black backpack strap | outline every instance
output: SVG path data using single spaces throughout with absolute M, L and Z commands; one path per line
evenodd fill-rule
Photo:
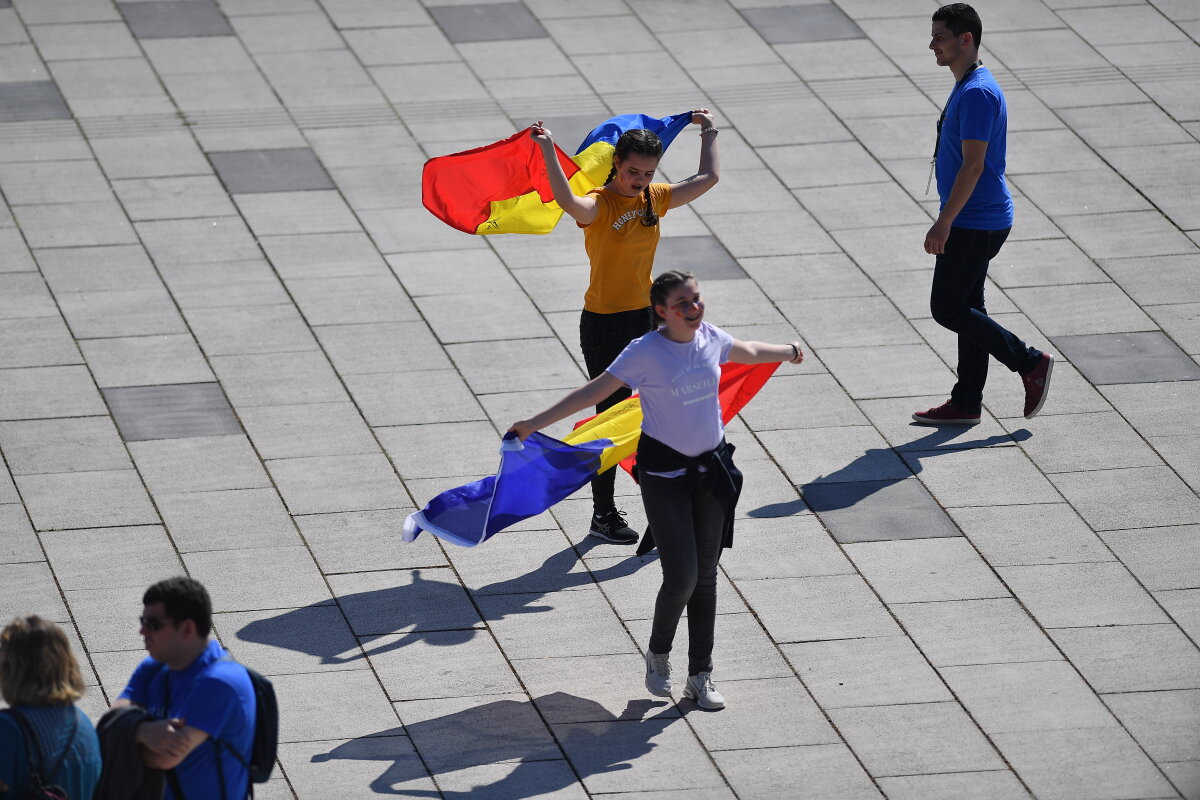
M 37 778 L 41 779 L 43 768 L 43 759 L 40 744 L 27 718 L 16 709 L 8 708 L 0 712 L 9 714 L 15 721 L 22 735 L 31 771 Z

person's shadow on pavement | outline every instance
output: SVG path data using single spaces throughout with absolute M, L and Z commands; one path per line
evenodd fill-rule
M 369 786 L 374 793 L 419 797 L 484 798 L 491 800 L 516 800 L 551 793 L 593 775 L 632 768 L 630 762 L 650 752 L 656 746 L 650 741 L 680 717 L 666 701 L 633 700 L 616 716 L 597 702 L 558 691 L 533 701 L 503 700 L 354 739 L 313 757 L 311 761 L 354 760 L 392 762 Z M 516 766 L 501 779 L 467 792 L 405 788 L 401 784 L 472 767 L 513 761 Z M 552 711 L 555 719 L 582 721 L 555 725 L 556 747 L 533 704 Z M 564 763 L 547 764 L 560 759 L 565 752 L 574 771 Z M 644 716 L 659 706 L 666 708 L 653 717 Z

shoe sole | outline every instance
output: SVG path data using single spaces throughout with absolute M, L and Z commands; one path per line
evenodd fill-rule
M 980 423 L 980 418 L 966 418 L 954 419 L 934 420 L 929 418 L 921 417 L 918 413 L 914 413 L 911 418 L 919 424 L 931 426 L 950 425 L 975 425 Z
M 594 530 L 590 530 L 588 535 L 609 543 L 625 545 L 634 545 L 639 541 L 639 537 L 634 537 L 630 539 L 625 539 L 613 538 L 606 534 L 601 533 Z
M 700 700 L 695 692 L 689 689 L 685 689 L 683 693 L 683 697 L 695 701 L 698 707 L 707 710 L 721 710 L 725 708 L 725 703 L 715 704 L 706 703 Z
M 652 696 L 670 698 L 672 693 L 670 687 L 664 691 L 659 691 L 652 688 L 648 681 L 646 684 L 646 689 Z
M 1040 412 L 1044 405 L 1049 393 L 1050 382 L 1055 362 L 1053 356 L 1049 356 L 1049 361 L 1045 377 L 1044 378 L 1043 391 L 1040 399 L 1037 405 L 1028 413 L 1024 415 L 1024 419 L 1032 419 Z

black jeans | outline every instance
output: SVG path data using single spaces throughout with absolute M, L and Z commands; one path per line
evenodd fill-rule
M 1011 229 L 989 231 L 952 227 L 943 254 L 936 256 L 930 306 L 935 322 L 958 334 L 958 380 L 951 392 L 951 401 L 962 410 L 971 413 L 979 413 L 988 371 L 988 355 L 994 357 L 1012 371 L 1024 374 L 1033 368 L 1042 354 L 987 316 L 984 300 L 985 281 L 990 260 L 999 252 Z
M 724 503 L 714 496 L 706 480 L 692 481 L 687 477 L 668 478 L 642 473 L 639 477 L 645 511 L 657 545 L 663 572 L 663 582 L 657 597 L 649 646 L 651 652 L 662 654 L 670 651 L 683 610 L 687 607 L 689 639 L 689 675 L 713 671 L 712 656 L 715 624 L 717 568 L 721 554 L 724 523 Z
M 586 310 L 582 311 L 580 322 L 580 344 L 590 380 L 600 376 L 629 343 L 655 328 L 651 308 L 608 314 L 600 314 Z M 617 469 L 613 468 L 601 474 L 591 481 L 594 508 L 598 512 L 615 510 L 615 481 Z M 597 413 L 604 411 L 631 396 L 632 390 L 622 387 L 596 406 Z

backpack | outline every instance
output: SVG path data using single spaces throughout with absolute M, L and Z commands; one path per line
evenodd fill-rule
M 15 709 L 9 708 L 0 713 L 7 713 L 15 720 L 22 734 L 30 767 L 30 788 L 20 796 L 20 800 L 71 800 L 65 790 L 56 785 L 47 783 L 51 777 L 60 770 L 74 742 L 78 726 L 78 712 L 73 708 L 71 731 L 64 749 L 52 768 L 48 771 L 44 769 L 44 761 L 39 740 L 27 718 Z

